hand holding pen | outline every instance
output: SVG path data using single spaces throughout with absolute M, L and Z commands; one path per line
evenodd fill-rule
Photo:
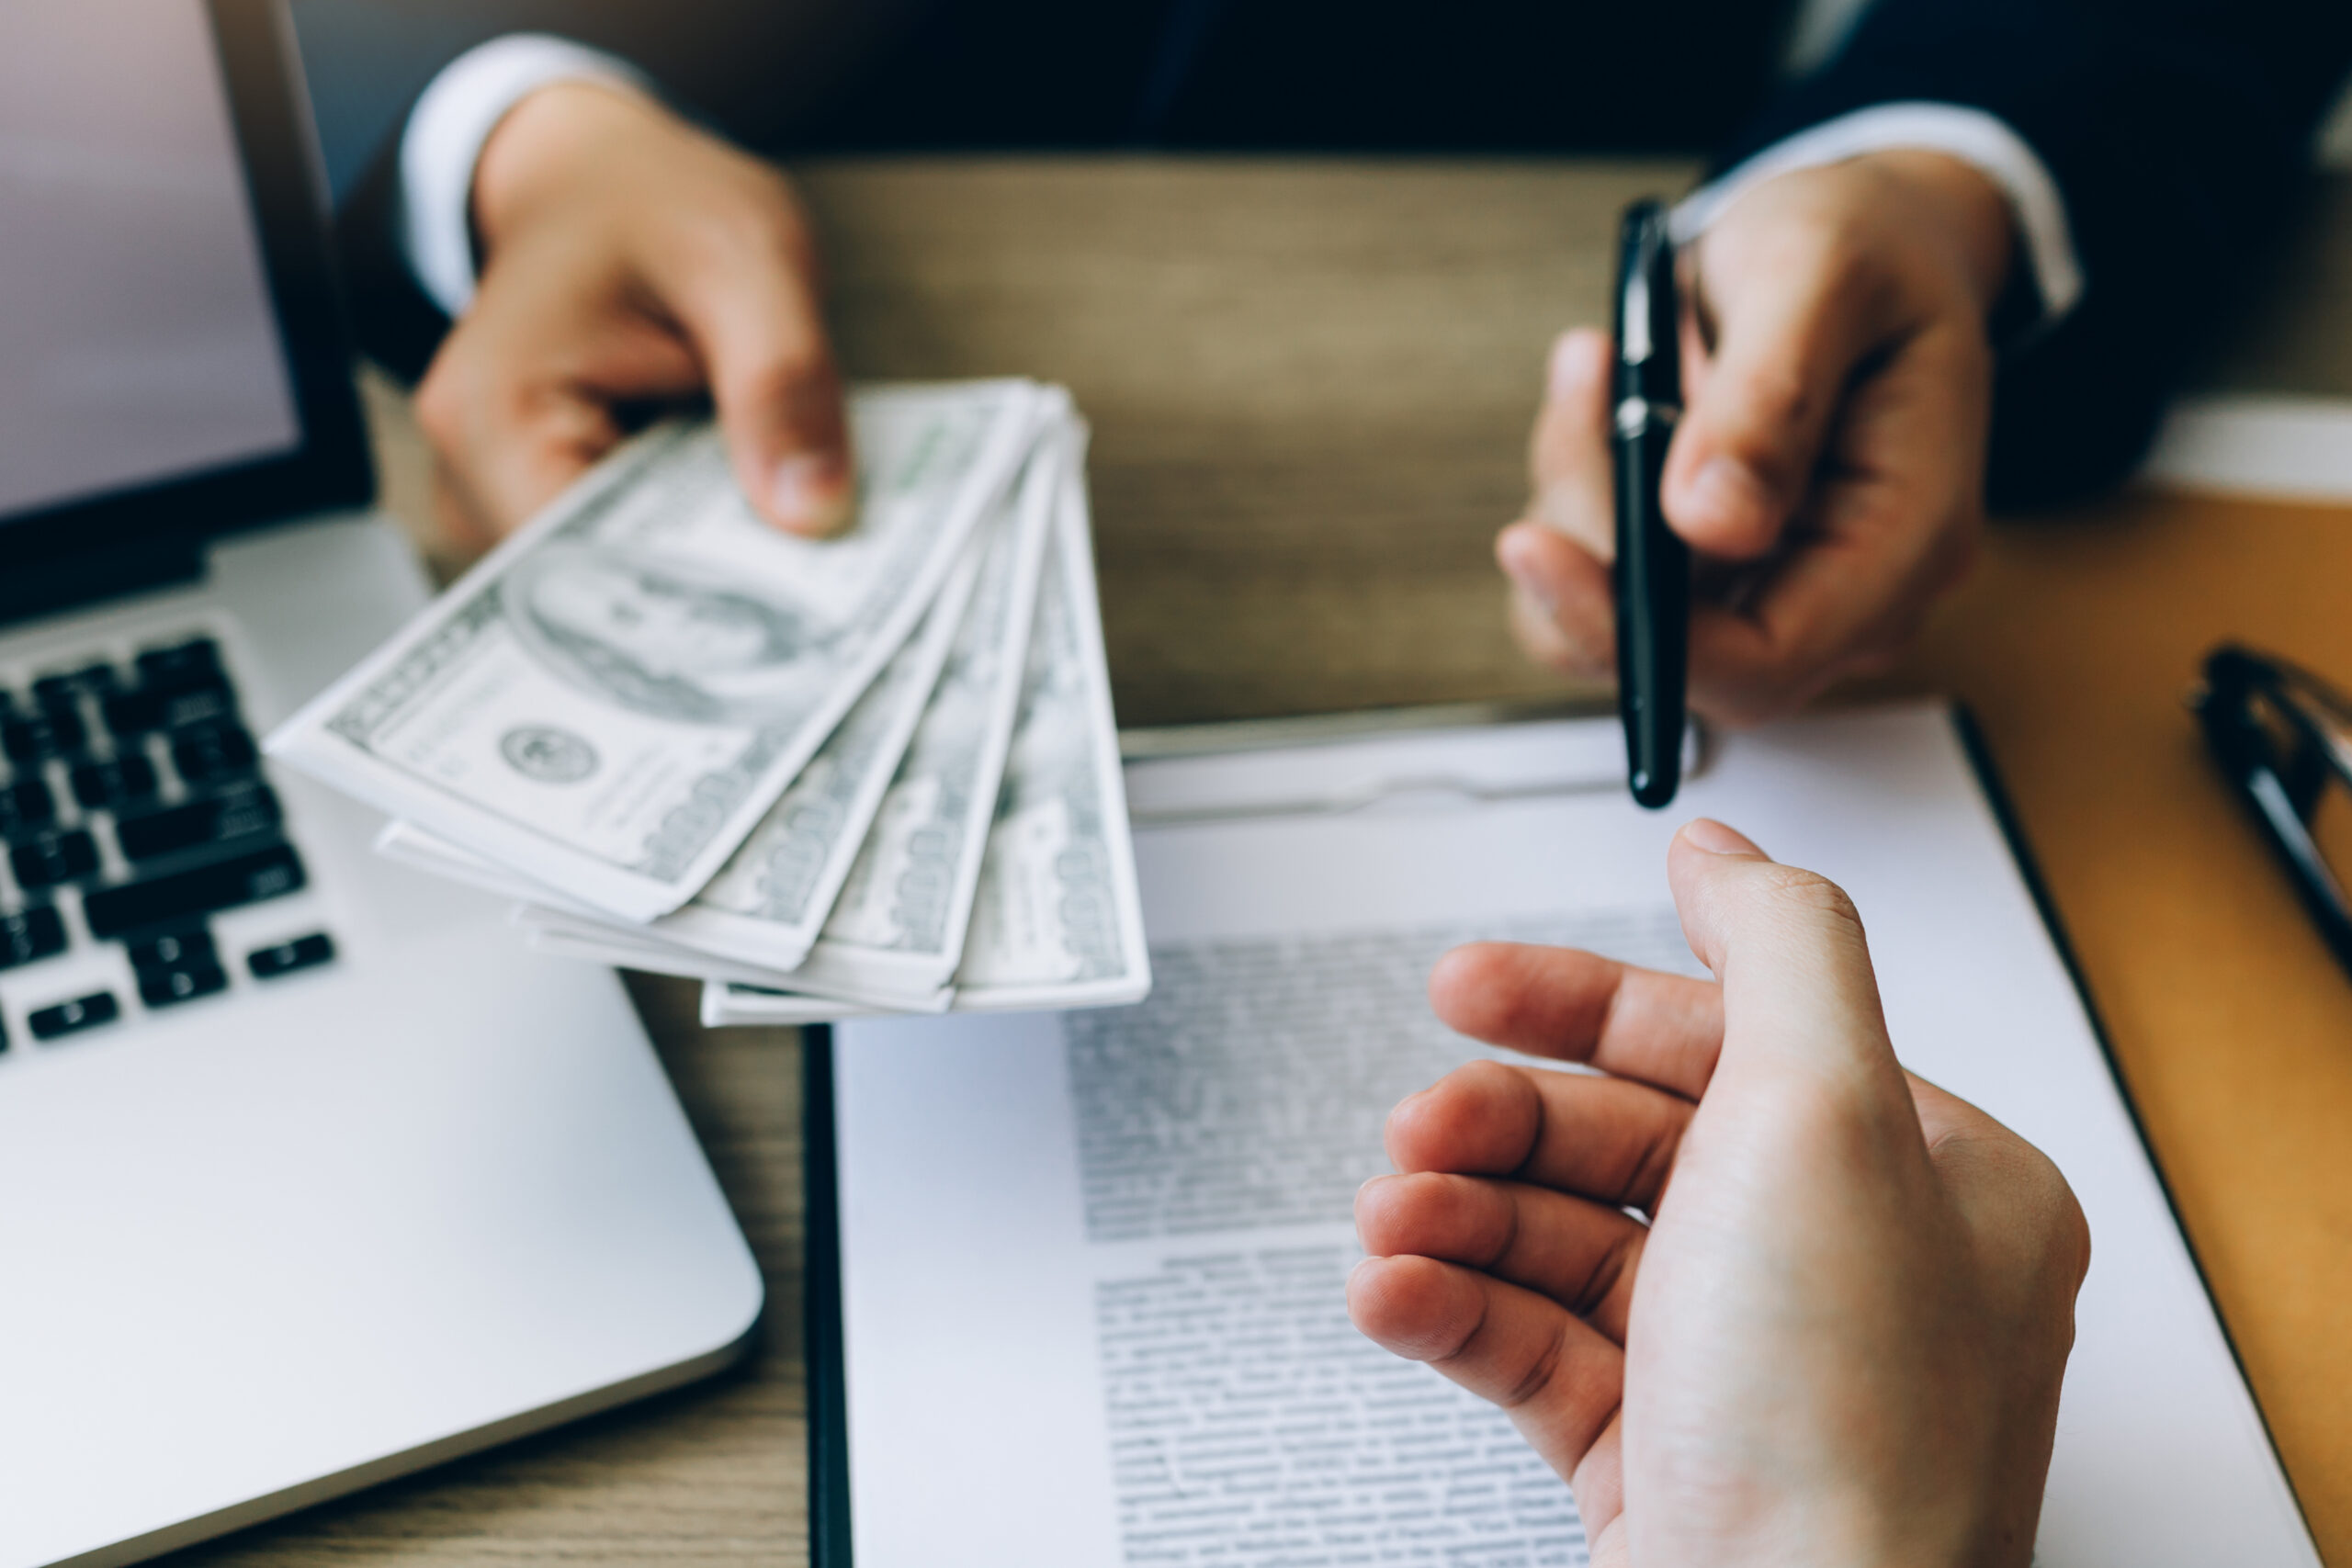
M 2010 221 L 2002 197 L 1974 170 L 1933 153 L 1883 153 L 1775 177 L 1748 189 L 1683 256 L 1679 344 L 1685 405 L 1660 478 L 1664 518 L 1698 562 L 1689 625 L 1689 705 L 1697 714 L 1739 725 L 1790 712 L 1836 680 L 1883 662 L 1901 648 L 1936 595 L 1958 579 L 1982 525 L 1982 479 L 1993 366 L 1984 319 L 2006 275 Z M 1616 670 L 1614 465 L 1615 352 L 1604 333 L 1581 329 L 1559 340 L 1531 448 L 1535 490 L 1527 517 L 1502 531 L 1497 555 L 1514 582 L 1513 628 L 1531 655 L 1566 672 L 1604 677 Z

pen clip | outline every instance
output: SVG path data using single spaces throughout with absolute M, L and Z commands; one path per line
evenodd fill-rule
M 1678 405 L 1680 394 L 1678 343 L 1679 307 L 1675 268 L 1676 254 L 1667 210 L 1661 202 L 1646 198 L 1629 209 L 1622 240 L 1621 281 L 1617 327 L 1621 379 L 1640 384 L 1621 389 L 1621 392 L 1638 391 L 1656 403 Z
M 1627 266 L 1621 309 L 1621 359 L 1633 367 L 1646 364 L 1654 353 L 1648 266 L 1646 254 L 1637 263 Z

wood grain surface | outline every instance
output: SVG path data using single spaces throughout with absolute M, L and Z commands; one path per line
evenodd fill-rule
M 824 240 L 843 358 L 858 378 L 1025 373 L 1069 382 L 1097 431 L 1091 466 L 1116 699 L 1126 725 L 1560 693 L 1509 647 L 1490 537 L 1523 500 L 1523 442 L 1551 333 L 1603 314 L 1616 211 L 1634 194 L 1679 189 L 1690 171 L 1670 164 L 940 160 L 823 164 L 803 177 Z M 1982 714 L 2079 948 L 2126 1074 L 2330 1561 L 2352 1564 L 2352 1000 L 2210 778 L 2175 703 L 2204 640 L 2229 629 L 2352 672 L 2352 648 L 2327 614 L 2352 563 L 2352 517 L 2137 500 L 2082 519 L 2001 530 L 1982 570 L 1891 686 L 1962 691 Z M 797 1562 L 806 1557 L 797 1040 L 791 1031 L 701 1031 L 688 985 L 639 978 L 632 989 L 769 1278 L 767 1336 L 743 1369 L 722 1379 L 184 1553 L 203 1563 Z M 2330 349 L 2279 326 L 2275 292 L 2211 373 L 2217 385 L 2301 390 L 2352 389 L 2352 340 Z M 430 518 L 428 463 L 397 392 L 368 383 L 389 502 L 447 567 Z M 2282 262 L 2329 322 L 2345 273 L 2297 253 Z
M 1097 511 L 1106 632 L 1121 722 L 1131 726 L 1556 691 L 1556 682 L 1521 662 L 1504 635 L 1491 538 L 1525 499 L 1524 446 L 1551 335 L 1572 322 L 1605 321 L 1618 211 L 1636 194 L 1680 190 L 1687 166 L 1089 162 L 858 166 L 812 171 L 805 190 L 831 251 L 842 353 L 862 374 L 885 377 L 1024 373 L 1069 383 L 1097 434 L 1089 470 Z

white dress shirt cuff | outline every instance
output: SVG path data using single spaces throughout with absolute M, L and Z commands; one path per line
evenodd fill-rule
M 1975 168 L 2003 191 L 2017 221 L 2041 308 L 2038 332 L 2056 325 L 2080 300 L 2085 283 L 2060 191 L 2038 154 L 2001 119 L 1983 110 L 1933 102 L 1902 102 L 1875 106 L 1829 120 L 1776 142 L 1699 189 L 1675 207 L 1671 221 L 1676 241 L 1683 243 L 1702 232 L 1746 190 L 1772 176 L 1893 148 L 1940 152 Z
M 474 294 L 476 268 L 470 218 L 471 191 L 477 163 L 490 135 L 505 115 L 528 94 L 557 81 L 591 81 L 632 90 L 651 91 L 642 75 L 621 61 L 561 39 L 542 34 L 514 34 L 479 45 L 445 66 L 422 94 L 409 115 L 399 146 L 399 211 L 395 228 L 411 270 L 426 293 L 454 320 L 467 309 Z

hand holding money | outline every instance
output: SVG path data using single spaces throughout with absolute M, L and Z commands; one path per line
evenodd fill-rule
M 1093 1005 L 1137 998 L 1148 987 L 1089 548 L 1081 426 L 1060 391 L 1010 381 L 862 391 L 851 400 L 863 502 L 857 525 L 838 542 L 798 541 L 766 528 L 743 502 L 711 429 L 679 426 L 655 431 L 610 458 L 270 740 L 272 752 L 391 814 L 379 848 L 408 863 L 516 897 L 527 939 L 549 951 L 779 995 L 809 1018 L 858 1010 Z
M 456 319 L 416 391 L 416 414 L 434 442 L 443 520 L 457 537 L 483 545 L 520 526 L 624 437 L 625 410 L 708 390 L 742 491 L 770 523 L 814 537 L 845 524 L 850 487 L 841 387 L 825 333 L 815 249 L 806 217 L 786 175 L 607 72 L 592 80 L 553 81 L 516 102 L 484 140 L 471 186 L 480 270 L 469 306 L 455 309 L 463 276 L 436 276 L 432 285 Z

